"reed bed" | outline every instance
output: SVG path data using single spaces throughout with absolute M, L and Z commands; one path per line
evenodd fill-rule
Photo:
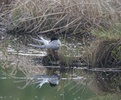
M 91 48 L 87 58 L 88 58 L 90 65 L 89 69 L 95 69 L 90 71 L 93 72 L 95 76 L 96 82 L 99 88 L 104 91 L 109 92 L 117 92 L 117 93 L 121 91 L 121 87 L 120 83 L 121 79 L 121 53 L 120 55 L 121 49 L 121 39 L 112 39 L 108 40 L 101 40 L 95 41 L 91 47 L 89 48 Z
M 53 32 L 62 33 L 64 32 L 69 34 L 80 34 L 88 32 L 90 32 L 91 29 L 99 27 L 100 25 L 106 28 L 108 28 L 112 26 L 120 21 L 121 13 L 120 15 L 121 7 L 120 9 L 121 2 L 117 0 L 11 0 L 6 8 L 6 10 L 2 11 L 1 10 L 1 14 L 2 22 L 4 22 L 7 30 L 12 30 L 13 32 L 10 31 L 10 33 L 16 33 L 14 34 L 21 33 L 29 33 L 27 34 L 33 33 L 37 33 L 35 32 L 42 33 L 49 33 Z

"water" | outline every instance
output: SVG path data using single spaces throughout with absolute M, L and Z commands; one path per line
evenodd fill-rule
M 60 73 L 61 79 L 58 85 L 54 87 L 52 87 L 47 83 L 42 85 L 41 89 L 37 87 L 37 84 L 26 85 L 28 81 L 27 81 L 26 77 L 29 76 L 42 74 L 43 75 L 49 75 L 53 73 L 46 71 L 46 68 L 43 68 L 42 64 L 41 63 L 41 58 L 46 55 L 46 53 L 43 49 L 43 51 L 27 48 L 29 47 L 18 47 L 15 49 L 20 49 L 19 52 L 15 50 L 9 45 L 6 50 L 7 51 L 1 51 L 0 54 L 0 66 L 8 70 L 6 70 L 0 69 L 0 100 L 110 100 L 114 100 L 114 99 L 114 97 L 111 97 L 113 95 L 108 96 L 112 98 L 110 99 L 108 99 L 108 97 L 105 99 L 105 97 L 102 92 L 103 97 L 98 98 L 97 94 L 92 88 L 96 89 L 95 83 L 90 90 L 89 83 L 90 85 L 91 81 L 94 81 L 90 74 L 83 74 L 83 70 L 87 69 L 86 67 L 82 68 L 77 68 L 79 69 L 74 68 L 71 72 L 67 71 L 64 73 Z M 70 48 L 74 48 L 72 49 L 66 50 L 68 51 L 64 53 L 66 54 L 67 53 L 69 57 L 70 56 L 68 53 L 72 54 L 73 53 L 71 56 L 80 56 L 80 48 L 76 51 L 76 50 L 73 46 L 75 46 L 76 42 L 74 45 L 70 44 L 68 44 Z M 103 71 L 111 71 L 113 70 L 105 69 L 94 69 L 96 68 L 89 70 L 90 71 L 94 71 L 98 72 Z M 74 79 L 70 79 L 70 75 L 75 77 L 72 78 Z M 115 99 L 116 100 L 121 100 L 121 98 L 117 99 Z M 16 76 L 16 78 L 11 77 L 13 76 Z M 20 79 L 23 77 L 24 77 L 24 79 Z M 79 45 L 78 47 L 80 47 L 80 44 Z M 25 80 L 22 82 L 20 81 Z M 76 52 L 75 51 L 75 55 L 74 52 L 75 50 Z M 7 55 L 7 56 L 5 55 L 6 53 Z M 93 98 L 97 97 L 96 98 L 96 99 Z M 82 81 L 85 80 L 87 81 Z M 24 87 L 23 89 L 21 88 Z
M 65 81 L 65 80 L 60 82 L 56 87 L 51 87 L 47 84 L 44 84 L 40 89 L 33 85 L 28 86 L 23 89 L 21 89 L 18 87 L 25 85 L 25 82 L 19 83 L 15 83 L 15 80 L 13 79 L 1 79 L 0 82 L 0 100 L 86 100 L 94 96 L 94 94 L 89 88 L 88 89 L 86 85 L 82 85 L 73 81 Z
M 44 84 L 41 88 L 36 87 L 37 85 L 38 84 L 27 85 L 26 87 L 26 81 L 21 82 L 19 82 L 23 80 L 19 78 L 24 77 L 26 78 L 26 75 L 30 75 L 43 74 L 47 75 L 46 69 L 39 69 L 42 67 L 40 63 L 41 62 L 37 63 L 32 59 L 35 58 L 39 58 L 43 57 L 46 53 L 45 51 L 42 51 L 28 48 L 23 46 L 24 47 L 17 47 L 15 48 L 20 50 L 19 51 L 18 53 L 11 45 L 8 45 L 8 46 L 5 53 L 4 52 L 0 52 L 0 54 L 1 62 L 6 61 L 5 63 L 1 63 L 0 66 L 5 67 L 7 67 L 6 70 L 1 69 L 0 72 L 0 100 L 85 100 L 90 98 L 94 96 L 96 94 L 90 90 L 86 85 L 87 84 L 81 84 L 81 76 L 77 77 L 79 78 L 77 80 L 76 78 L 72 80 L 66 77 L 64 76 L 66 75 L 61 75 L 61 80 L 57 86 L 53 87 L 51 87 L 48 83 Z M 17 78 L 13 78 L 10 76 L 14 76 L 18 77 L 18 79 Z M 3 54 L 7 53 L 8 54 L 7 57 Z M 66 73 L 70 75 L 72 74 Z M 25 87 L 22 89 L 20 88 Z M 19 71 L 16 70 L 19 69 Z M 24 80 L 26 79 L 22 79 Z
M 54 87 L 51 87 L 48 83 L 42 84 L 44 85 L 40 88 L 37 87 L 38 84 L 34 84 L 25 86 L 28 79 L 25 78 L 27 78 L 23 72 L 19 70 L 17 71 L 16 75 L 13 75 L 17 77 L 11 77 L 4 74 L 7 73 L 11 70 L 10 68 L 6 70 L 2 69 L 0 71 L 0 100 L 88 100 L 90 98 L 95 96 L 95 93 L 89 89 L 85 82 L 81 82 L 81 80 L 87 80 L 81 76 L 74 76 L 72 80 L 72 78 L 65 77 L 67 76 L 63 74 L 60 81 L 58 85 Z

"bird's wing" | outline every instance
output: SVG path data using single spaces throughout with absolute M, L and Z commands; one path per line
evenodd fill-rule
M 40 49 L 45 49 L 47 47 L 44 45 L 40 45 L 42 46 L 33 44 L 27 44 L 30 46 Z
M 41 39 L 38 39 L 31 37 L 32 39 L 38 42 L 40 42 L 44 44 L 45 45 L 47 45 L 49 42 L 49 40 L 47 40 L 42 37 L 38 35 L 38 37 Z
M 43 81 L 41 82 L 37 82 L 40 84 L 36 86 L 36 88 L 39 87 L 39 89 L 46 83 L 48 83 L 48 79 L 43 79 Z
M 37 39 L 32 37 L 32 39 L 38 42 L 40 42 L 44 44 L 43 40 Z
M 61 48 L 61 44 L 62 45 L 60 40 L 58 40 L 58 43 Z
M 55 49 L 55 50 L 60 48 L 60 43 L 56 42 L 58 40 L 54 40 L 56 41 L 53 41 L 47 44 L 45 48 L 48 49 Z
M 38 35 L 39 38 L 43 41 L 44 45 L 46 45 L 51 41 L 49 41 Z

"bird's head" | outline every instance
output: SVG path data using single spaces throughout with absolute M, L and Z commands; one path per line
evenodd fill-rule
M 51 41 L 58 40 L 58 38 L 57 37 L 53 37 L 52 36 Z
M 59 84 L 60 78 L 57 74 L 53 74 L 48 81 L 51 87 L 53 87 Z

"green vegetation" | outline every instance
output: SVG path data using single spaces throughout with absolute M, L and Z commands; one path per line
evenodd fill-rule
M 108 29 L 104 29 L 106 28 L 100 26 L 100 27 L 92 30 L 91 33 L 97 37 L 103 39 L 119 39 L 121 36 L 121 24 L 117 24 L 119 25 L 113 25 L 115 26 Z

